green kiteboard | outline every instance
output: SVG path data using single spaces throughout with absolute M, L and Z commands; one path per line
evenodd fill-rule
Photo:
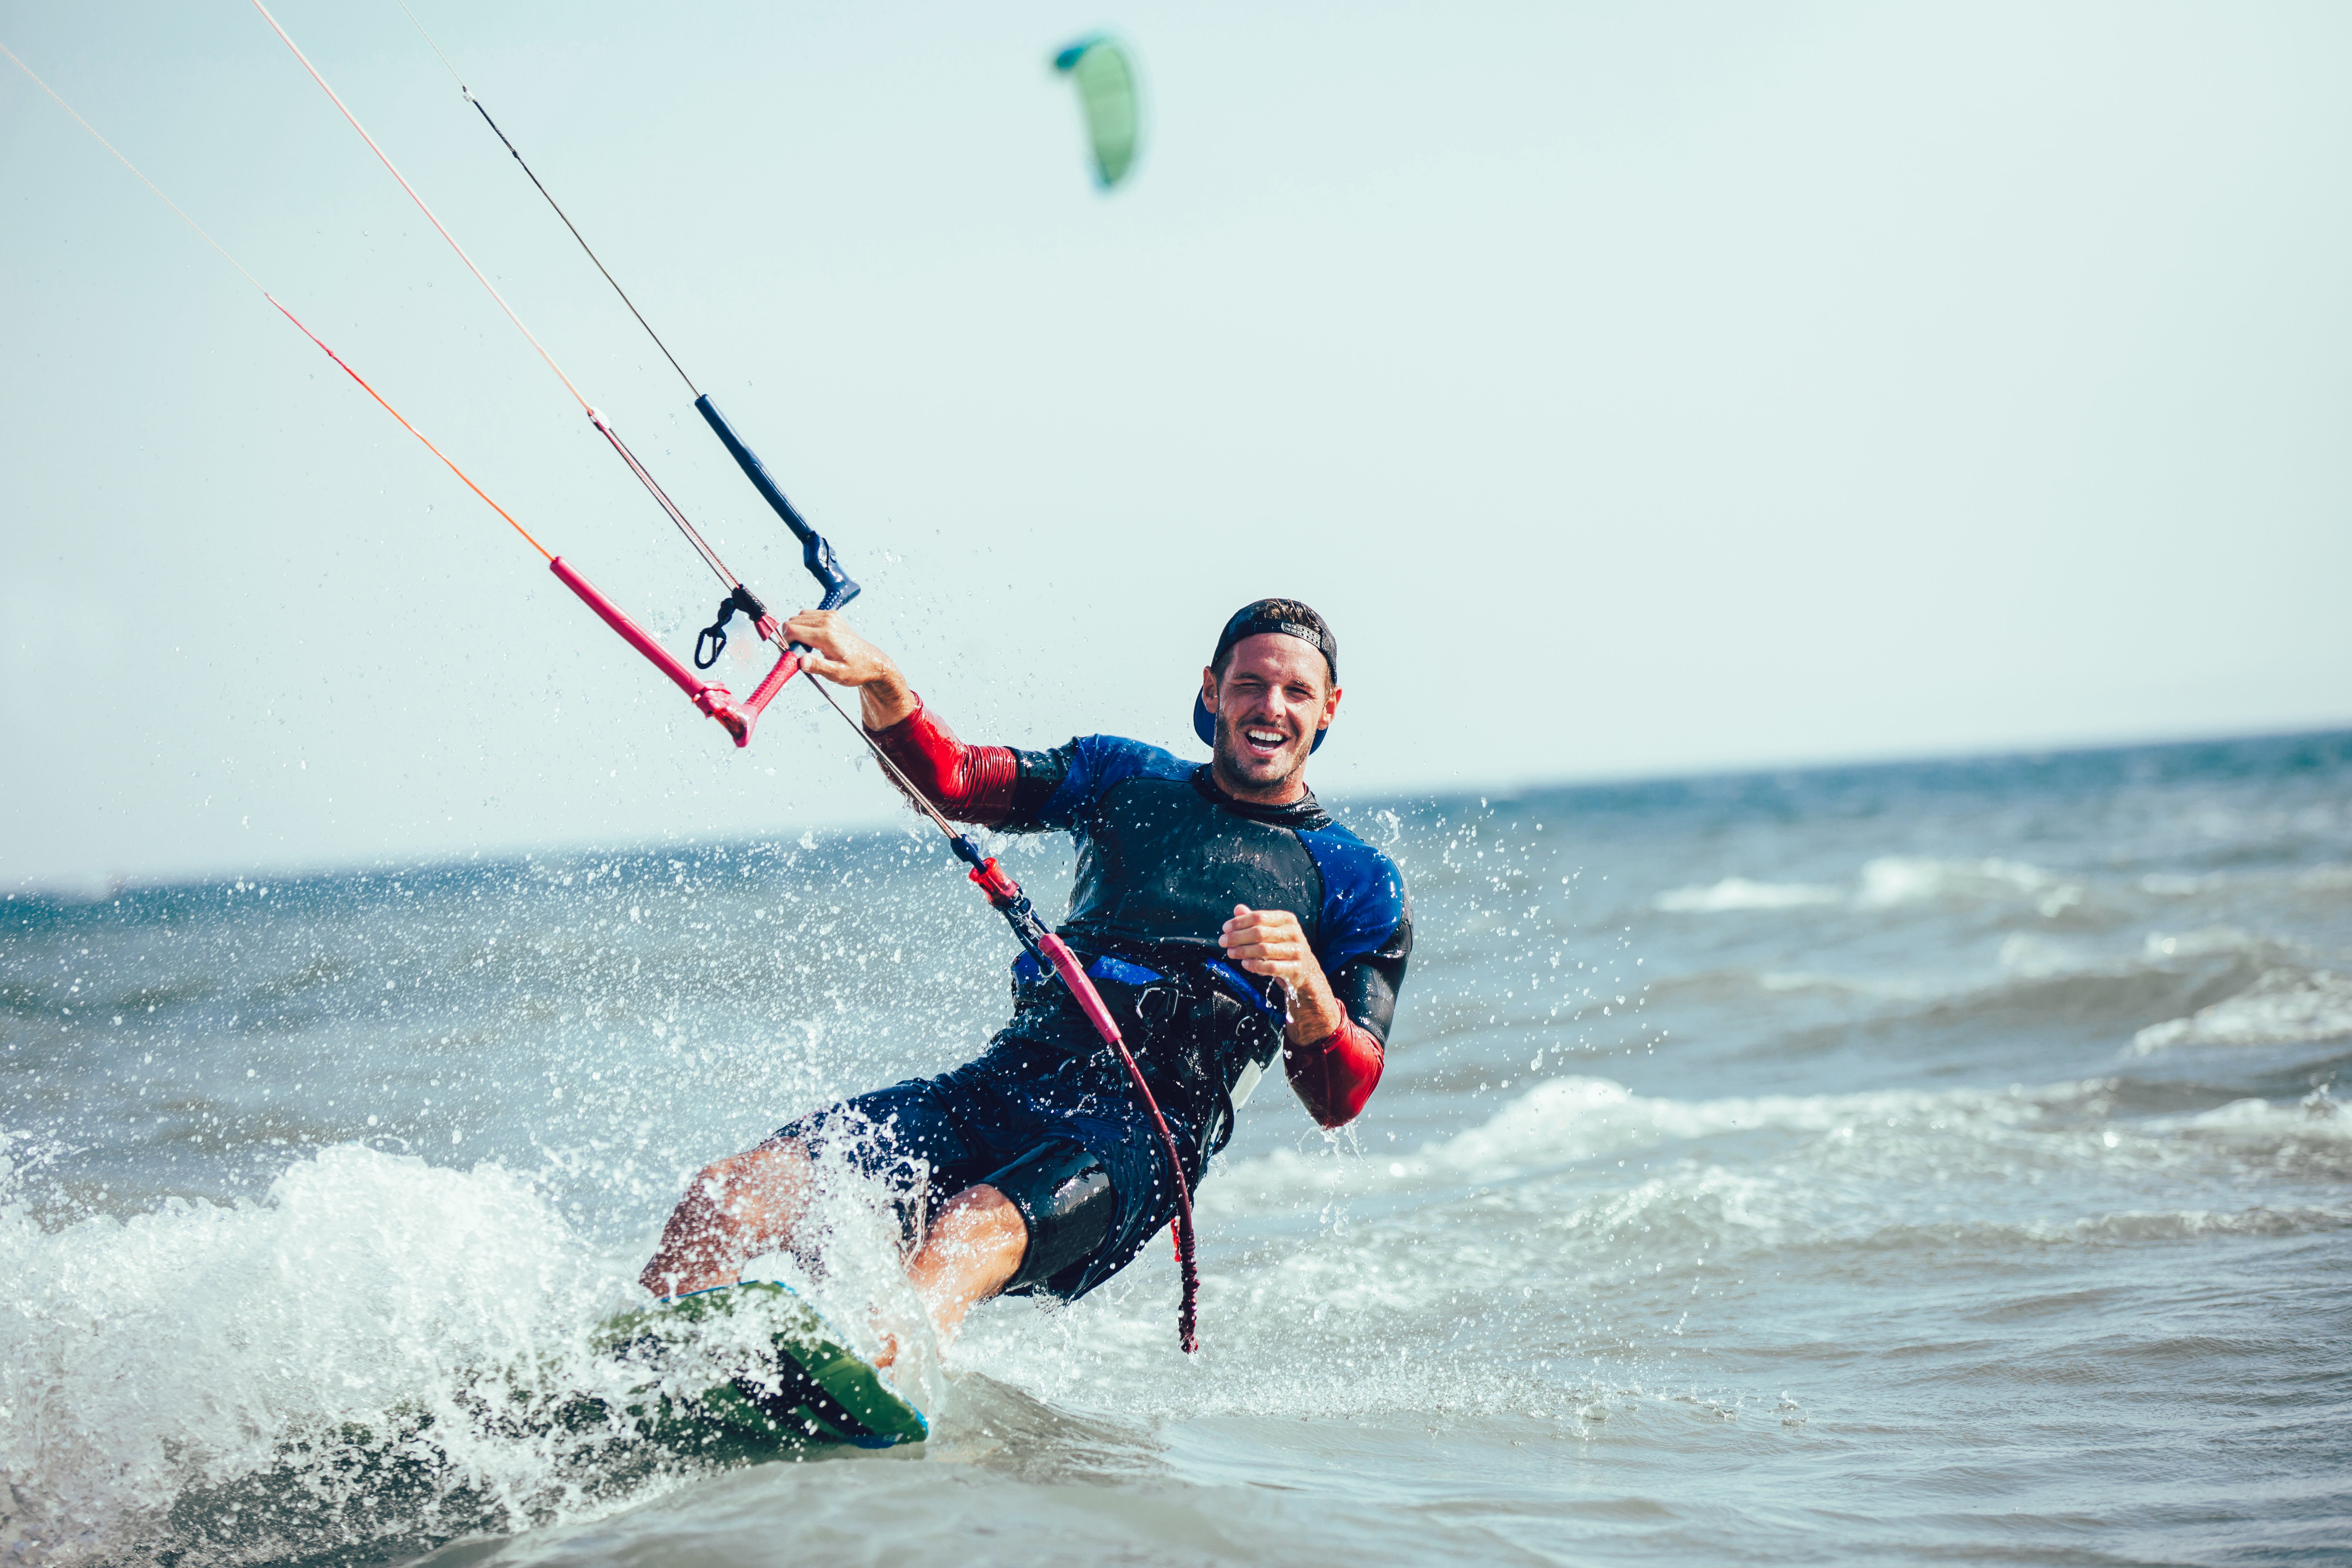
M 693 1449 L 715 1446 L 782 1448 L 818 1443 L 846 1443 L 873 1448 L 926 1440 L 929 1427 L 924 1414 L 898 1393 L 886 1374 L 848 1347 L 845 1337 L 810 1303 L 782 1283 L 750 1281 L 694 1293 L 610 1320 L 597 1332 L 595 1347 L 646 1375 L 626 1408 L 663 1445 Z

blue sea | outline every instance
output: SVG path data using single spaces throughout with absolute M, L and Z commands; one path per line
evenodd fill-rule
M 1073 1307 L 992 1302 L 947 1349 L 917 1338 L 903 1375 L 934 1421 L 927 1445 L 725 1466 L 683 1461 L 548 1414 L 607 1374 L 589 1335 L 618 1306 L 688 1173 L 825 1099 L 964 1060 L 1006 1015 L 1009 939 L 917 824 L 778 842 L 589 850 L 0 901 L 0 1562 L 55 1563 L 1541 1563 L 2352 1562 L 2352 732 L 1339 805 L 1410 877 L 1419 936 L 1381 1091 L 1357 1126 L 1327 1137 L 1277 1085 L 1261 1091 L 1201 1193 L 1203 1351 L 1177 1349 L 1177 1275 L 1165 1245 Z M 828 1273 L 768 1259 L 860 1336 L 910 1321 L 885 1226 L 856 1192 L 835 1205 Z M 1007 860 L 1050 910 L 1068 884 L 1066 846 L 1020 840 Z

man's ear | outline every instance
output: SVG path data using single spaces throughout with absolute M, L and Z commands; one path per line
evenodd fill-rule
M 1218 679 L 1213 667 L 1204 667 L 1202 673 L 1201 700 L 1213 714 L 1218 709 Z
M 1335 719 L 1337 710 L 1344 689 L 1336 684 L 1330 689 L 1324 701 L 1318 728 L 1328 728 Z

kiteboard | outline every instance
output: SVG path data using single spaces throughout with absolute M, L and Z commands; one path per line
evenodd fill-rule
M 747 1281 L 693 1293 L 610 1319 L 597 1332 L 597 1348 L 646 1377 L 634 1390 L 625 1408 L 664 1447 L 779 1448 L 838 1442 L 876 1448 L 926 1440 L 929 1426 L 923 1413 L 897 1391 L 887 1374 L 849 1348 L 846 1337 L 804 1299 L 780 1282 Z

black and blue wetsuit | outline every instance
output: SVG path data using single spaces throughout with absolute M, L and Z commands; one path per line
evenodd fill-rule
M 1278 1056 L 1310 1110 L 1328 1127 L 1353 1118 L 1374 1083 L 1412 940 L 1403 879 L 1388 857 L 1333 821 L 1310 794 L 1286 807 L 1259 806 L 1223 794 L 1208 767 L 1131 740 L 1097 734 L 1041 753 L 966 746 L 921 709 L 874 738 L 915 783 L 948 815 L 1011 832 L 1069 831 L 1079 853 L 1070 909 L 1058 931 L 1087 963 L 1174 1131 L 1192 1184 L 1231 1134 L 1234 1111 Z M 898 1185 L 911 1238 L 929 1206 L 983 1180 L 1007 1192 L 1031 1223 L 1031 1252 L 1012 1288 L 1075 1299 L 1122 1267 L 1174 1215 L 1175 1196 L 1150 1118 L 1118 1065 L 1066 992 L 1024 956 L 1014 967 L 1014 1016 L 977 1060 L 937 1078 L 910 1080 L 804 1116 L 777 1134 L 847 1150 L 861 1167 Z M 1280 998 L 1224 961 L 1217 935 L 1237 904 L 1296 915 L 1349 1021 L 1331 1041 L 1285 1054 Z

